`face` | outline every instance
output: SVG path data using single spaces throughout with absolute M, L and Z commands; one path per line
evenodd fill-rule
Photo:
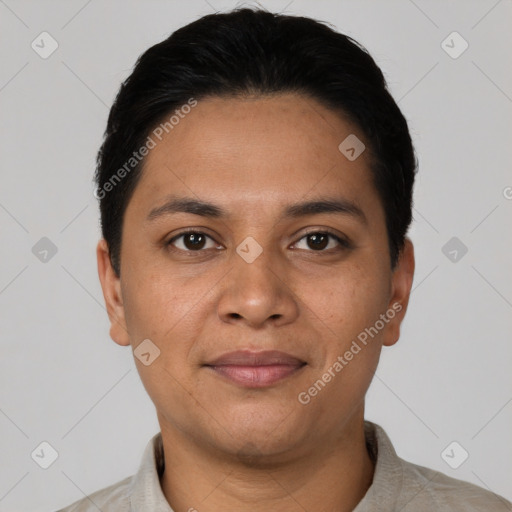
M 329 447 L 340 437 L 339 433 L 362 417 L 364 396 L 377 365 L 382 345 L 391 345 L 398 339 L 400 323 L 405 312 L 413 276 L 413 255 L 410 240 L 395 271 L 391 271 L 384 211 L 371 179 L 369 149 L 351 161 L 337 147 L 351 133 L 364 142 L 362 131 L 310 98 L 292 94 L 281 95 L 248 99 L 202 99 L 149 153 L 141 177 L 125 213 L 122 236 L 120 280 L 112 273 L 104 241 L 98 245 L 99 272 L 112 325 L 110 334 L 117 343 L 135 348 L 144 340 L 150 340 L 146 364 L 135 358 L 142 382 L 155 405 L 162 431 L 177 432 L 204 449 L 230 455 L 261 454 L 284 457 Z

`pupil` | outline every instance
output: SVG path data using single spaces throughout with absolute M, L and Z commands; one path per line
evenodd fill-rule
M 326 247 L 328 242 L 328 237 L 324 234 L 314 234 L 309 236 L 309 240 L 314 242 L 313 243 L 312 248 L 317 249 L 322 249 Z
M 190 233 L 185 239 L 185 245 L 190 249 L 194 249 L 201 248 L 201 244 L 204 243 L 204 237 L 200 234 L 194 233 Z

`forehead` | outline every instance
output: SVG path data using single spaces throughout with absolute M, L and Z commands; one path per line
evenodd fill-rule
M 296 94 L 281 94 L 268 97 L 238 98 L 210 98 L 201 100 L 161 136 L 161 140 L 155 139 L 156 145 L 146 157 L 141 178 L 133 199 L 152 208 L 171 194 L 214 199 L 239 208 L 262 201 L 288 204 L 311 196 L 340 194 L 357 204 L 375 197 L 369 167 L 370 152 L 366 150 L 355 160 L 351 161 L 339 151 L 339 144 L 351 135 L 363 140 L 364 136 L 358 128 L 331 110 L 327 109 L 311 98 Z

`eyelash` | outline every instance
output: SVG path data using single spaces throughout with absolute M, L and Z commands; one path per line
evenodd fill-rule
M 327 235 L 334 239 L 340 246 L 333 251 L 352 249 L 352 245 L 348 240 L 337 235 L 328 229 L 320 230 L 316 229 L 307 232 L 295 243 L 297 243 L 311 235 L 316 234 L 322 234 Z M 180 233 L 171 238 L 166 244 L 172 251 L 191 253 L 197 253 L 204 252 L 209 249 L 190 250 L 180 249 L 173 246 L 173 243 L 180 238 L 190 234 L 194 234 L 203 235 L 213 240 L 212 237 L 204 232 L 197 230 L 191 229 Z M 308 250 L 308 252 L 319 253 L 330 253 L 334 250 L 332 248 L 327 250 L 324 249 L 320 250 Z

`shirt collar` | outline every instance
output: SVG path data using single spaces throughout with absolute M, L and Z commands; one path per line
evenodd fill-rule
M 369 421 L 364 421 L 364 427 L 366 443 L 368 451 L 375 464 L 374 474 L 372 483 L 365 495 L 353 512 L 367 512 L 379 510 L 379 505 L 385 504 L 388 509 L 393 510 L 402 487 L 403 477 L 403 470 L 399 459 L 388 436 L 380 426 Z M 132 481 L 132 487 L 130 496 L 131 512 L 173 512 L 164 495 L 159 482 L 165 468 L 165 463 L 161 433 L 159 432 L 152 437 L 145 449 L 140 466 Z
M 160 484 L 160 480 L 165 468 L 165 463 L 161 431 L 152 437 L 145 449 L 140 466 L 132 481 L 132 489 L 130 495 L 131 512 L 173 512 L 164 495 Z
M 365 437 L 368 451 L 375 464 L 372 484 L 371 484 L 363 498 L 356 507 L 353 512 L 376 512 L 384 509 L 389 510 L 395 510 L 398 498 L 400 496 L 403 484 L 403 471 L 401 460 L 397 455 L 389 438 L 383 429 L 378 425 L 369 421 L 364 422 Z

